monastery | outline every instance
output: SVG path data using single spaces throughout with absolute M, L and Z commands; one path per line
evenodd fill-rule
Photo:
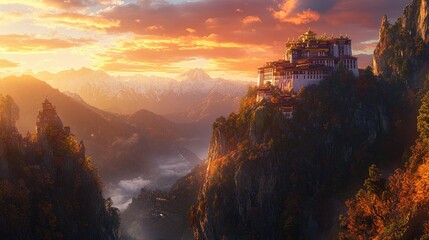
M 352 55 L 351 39 L 346 36 L 332 37 L 327 37 L 325 34 L 318 38 L 317 34 L 309 29 L 296 40 L 286 41 L 284 59 L 272 62 L 268 62 L 262 67 L 258 68 L 258 80 L 257 101 L 264 99 L 272 99 L 271 91 L 267 84 L 274 86 L 280 89 L 284 94 L 278 101 L 285 117 L 289 119 L 293 117 L 293 104 L 296 93 L 302 88 L 319 82 L 329 75 L 341 64 L 352 72 L 355 76 L 359 76 L 358 63 L 357 58 Z
M 352 56 L 351 39 L 343 36 L 327 38 L 325 34 L 318 38 L 315 32 L 308 30 L 295 41 L 287 41 L 285 54 L 283 60 L 268 62 L 262 67 L 258 69 L 258 86 L 263 87 L 268 83 L 279 88 L 284 92 L 287 92 L 292 94 L 297 92 L 302 88 L 309 85 L 317 83 L 332 73 L 333 70 L 341 63 L 356 76 L 358 76 L 358 63 L 357 58 Z

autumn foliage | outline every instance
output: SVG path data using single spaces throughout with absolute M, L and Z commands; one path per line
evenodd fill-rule
M 384 179 L 375 164 L 369 170 L 369 177 L 365 182 L 364 186 L 353 199 L 348 200 L 346 203 L 348 210 L 346 215 L 340 217 L 340 224 L 342 229 L 340 233 L 340 239 L 427 239 L 429 235 L 429 149 L 428 141 L 429 139 L 428 130 L 429 120 L 428 116 L 429 100 L 429 94 L 426 94 L 422 101 L 422 105 L 420 109 L 417 123 L 420 136 L 412 150 L 412 154 L 406 166 L 405 170 L 397 169 L 388 179 Z

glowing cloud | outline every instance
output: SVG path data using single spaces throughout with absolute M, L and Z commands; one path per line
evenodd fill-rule
M 66 39 L 44 38 L 40 38 L 29 35 L 8 34 L 10 35 L 0 35 L 0 49 L 6 52 L 38 52 L 54 50 L 59 49 L 76 47 L 81 46 L 92 43 L 94 41 L 90 39 L 72 39 L 74 38 Z
M 159 25 L 158 26 L 156 25 L 151 25 L 153 26 L 149 26 L 145 28 L 146 31 L 150 31 L 161 30 L 165 30 L 163 26 Z
M 296 10 L 298 5 L 298 1 L 296 0 L 286 0 L 281 4 L 279 4 L 279 10 L 278 11 L 272 10 L 273 17 L 281 21 L 281 22 L 292 23 L 298 25 L 304 24 L 316 21 L 320 19 L 320 14 L 317 12 L 310 9 L 304 10 L 305 11 L 295 13 Z
M 1 12 L 0 15 L 0 24 L 5 24 L 14 22 L 20 20 L 22 18 L 23 14 L 19 12 Z
M 13 62 L 6 59 L 0 59 L 0 68 L 12 68 L 17 67 L 20 65 L 17 63 Z
M 242 23 L 247 24 L 255 23 L 260 22 L 261 22 L 261 19 L 257 16 L 248 16 L 242 19 Z
M 125 3 L 121 0 L 42 0 L 43 3 L 49 6 L 50 6 L 63 9 L 79 9 L 96 6 L 111 5 L 117 5 Z
M 108 19 L 98 16 L 90 16 L 82 14 L 76 13 L 61 13 L 57 14 L 46 14 L 41 16 L 42 19 L 46 19 L 53 20 L 53 23 L 81 29 L 86 29 L 91 30 L 93 29 L 98 30 L 102 30 L 110 28 L 119 26 L 119 20 L 112 20 Z
M 186 31 L 191 34 L 195 33 L 197 31 L 195 29 L 191 28 L 186 28 Z
M 212 35 L 207 37 L 199 37 L 192 35 L 176 38 L 147 37 L 139 36 L 129 39 L 120 41 L 108 51 L 97 55 L 97 68 L 108 71 L 123 71 L 134 72 L 155 71 L 172 72 L 180 70 L 179 64 L 197 59 L 205 59 L 212 63 L 209 67 L 226 70 L 232 70 L 232 68 L 242 64 L 240 68 L 233 70 L 235 71 L 248 70 L 257 68 L 258 64 L 262 64 L 268 55 L 272 55 L 272 49 L 268 46 L 241 44 L 230 42 L 220 42 L 216 40 L 216 36 Z M 250 62 L 248 55 L 251 53 L 260 56 Z M 221 62 L 232 63 L 228 68 L 228 64 L 221 64 Z M 227 61 L 230 59 L 234 61 Z

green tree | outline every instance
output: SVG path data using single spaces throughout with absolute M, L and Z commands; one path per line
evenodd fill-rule
M 386 188 L 386 183 L 385 179 L 383 179 L 379 170 L 375 164 L 374 164 L 370 166 L 369 171 L 369 177 L 365 180 L 364 185 L 368 192 L 375 194 L 380 197 L 385 190 Z
M 419 110 L 419 114 L 417 120 L 417 128 L 419 135 L 421 141 L 425 143 L 429 142 L 429 92 L 427 92 L 424 96 L 422 100 L 422 104 Z

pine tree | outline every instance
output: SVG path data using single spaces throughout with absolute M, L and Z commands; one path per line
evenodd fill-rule
M 419 135 L 421 141 L 425 143 L 429 142 L 429 92 L 427 92 L 422 99 L 422 104 L 419 110 L 419 114 L 417 120 L 417 128 Z
M 368 192 L 375 194 L 380 197 L 385 189 L 386 189 L 385 184 L 386 184 L 385 179 L 383 179 L 379 170 L 375 164 L 373 164 L 369 169 L 369 176 L 365 181 L 364 185 Z

